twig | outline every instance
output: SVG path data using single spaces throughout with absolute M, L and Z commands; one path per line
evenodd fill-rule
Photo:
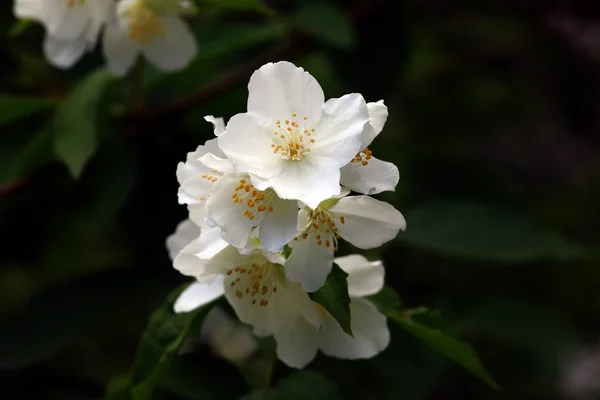
M 149 120 L 154 120 L 178 114 L 203 102 L 219 94 L 223 93 L 240 84 L 247 81 L 254 71 L 267 62 L 288 59 L 310 47 L 313 40 L 303 35 L 298 35 L 287 46 L 257 57 L 224 74 L 220 78 L 190 94 L 158 108 L 148 108 L 132 112 L 125 116 L 125 121 L 138 122 Z M 386 2 L 386 0 L 364 0 L 357 3 L 348 10 L 347 14 L 350 20 L 357 21 L 361 19 L 372 11 Z

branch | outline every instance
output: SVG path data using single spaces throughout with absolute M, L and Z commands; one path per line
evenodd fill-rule
M 287 46 L 257 57 L 224 74 L 217 80 L 183 97 L 161 107 L 138 110 L 125 115 L 125 121 L 143 123 L 142 121 L 154 120 L 172 116 L 194 107 L 215 96 L 228 91 L 234 87 L 247 81 L 254 71 L 266 63 L 273 61 L 280 61 L 284 59 L 289 59 L 309 48 L 313 43 L 312 39 L 304 35 L 298 35 Z M 383 4 L 387 0 L 362 0 L 349 9 L 347 13 L 349 20 L 356 22 Z

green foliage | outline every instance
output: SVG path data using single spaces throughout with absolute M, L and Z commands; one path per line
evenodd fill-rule
M 253 392 L 241 398 L 241 400 L 335 400 L 342 399 L 341 395 L 335 385 L 319 374 L 309 371 L 299 371 L 280 381 L 275 388 L 266 390 L 261 390 Z
M 317 291 L 309 294 L 311 299 L 322 306 L 340 325 L 345 332 L 353 337 L 351 325 L 350 298 L 348 292 L 347 273 L 341 269 L 338 265 L 334 263 L 331 271 L 324 285 Z
M 376 304 L 377 308 L 401 327 L 436 351 L 453 360 L 475 376 L 479 378 L 495 389 L 499 389 L 498 385 L 488 373 L 475 352 L 471 346 L 460 339 L 451 327 L 447 326 L 436 311 L 430 311 L 423 307 L 411 310 L 402 310 L 397 295 L 394 296 L 392 288 L 386 287 L 382 293 L 368 298 Z
M 35 114 L 48 110 L 56 105 L 56 101 L 42 98 L 16 96 L 0 94 L 0 126 L 6 125 L 22 119 L 28 118 Z
M 91 73 L 77 84 L 58 108 L 56 116 L 53 122 L 53 128 L 55 132 L 54 149 L 56 154 L 67 166 L 72 176 L 77 179 L 81 174 L 88 160 L 97 150 L 98 140 L 98 125 L 100 102 L 106 88 L 115 79 L 107 70 L 101 69 Z
M 0 170 L 0 185 L 7 185 L 25 177 L 53 158 L 52 149 L 53 132 L 50 128 L 46 128 L 37 133 L 26 143 L 16 151 L 7 151 L 8 154 L 2 154 L 2 167 Z
M 176 314 L 173 310 L 173 305 L 184 288 L 182 287 L 170 294 L 168 298 L 152 316 L 148 326 L 141 339 L 132 368 L 132 400 L 141 400 L 151 398 L 153 392 L 173 362 L 179 349 L 190 332 L 197 328 L 207 314 L 212 309 L 213 303 L 198 308 L 188 313 Z
M 3 328 L 0 332 L 0 369 L 19 369 L 40 361 L 54 354 L 77 339 L 108 312 L 129 299 L 136 298 L 147 286 L 148 280 L 140 280 L 139 276 L 127 270 L 117 270 L 86 275 L 61 284 L 37 295 L 26 307 L 0 323 Z
M 354 29 L 346 15 L 334 6 L 325 4 L 307 4 L 291 17 L 291 23 L 300 30 L 307 33 L 324 42 L 336 47 L 347 50 L 352 48 L 355 44 L 356 39 Z
M 407 215 L 409 223 L 408 229 L 396 238 L 412 245 L 455 255 L 485 260 L 505 262 L 524 262 L 545 259 L 577 259 L 585 256 L 585 251 L 554 233 L 541 228 L 525 217 L 500 208 L 470 202 L 447 201 L 426 204 L 410 211 Z

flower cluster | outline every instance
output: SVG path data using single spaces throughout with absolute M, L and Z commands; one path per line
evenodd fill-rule
M 381 262 L 371 262 L 359 255 L 334 258 L 340 241 L 344 240 L 361 249 L 375 248 L 394 238 L 406 226 L 403 216 L 389 204 L 368 196 L 394 189 L 398 181 L 398 170 L 393 164 L 376 159 L 368 147 L 383 128 L 387 117 L 387 109 L 383 102 L 367 103 L 360 94 L 351 94 L 325 101 L 321 87 L 310 74 L 288 62 L 266 64 L 254 73 L 249 82 L 248 111 L 231 118 L 226 125 L 221 118 L 206 117 L 214 126 L 215 137 L 188 154 L 186 162 L 178 165 L 179 202 L 188 206 L 190 219 L 169 240 L 175 268 L 184 274 L 196 278 L 197 282 L 183 293 L 175 309 L 181 312 L 207 303 L 224 294 L 241 321 L 252 326 L 257 336 L 275 336 L 278 357 L 290 366 L 301 368 L 313 359 L 318 350 L 335 357 L 352 359 L 371 357 L 384 349 L 390 340 L 385 317 L 364 297 L 378 292 L 383 287 L 384 271 Z M 351 301 L 351 327 L 355 337 L 348 336 L 322 305 L 314 302 L 308 295 L 324 285 L 334 262 L 348 274 L 348 288 Z M 199 229 L 199 234 L 190 233 L 190 229 Z
M 103 51 L 110 71 L 118 75 L 125 74 L 133 65 L 140 52 L 159 68 L 166 70 L 175 70 L 185 67 L 193 58 L 198 50 L 195 39 L 182 17 L 196 12 L 192 2 L 186 0 L 52 0 L 15 0 L 14 12 L 17 17 L 39 21 L 46 28 L 46 36 L 43 47 L 45 55 L 49 62 L 60 68 L 70 68 L 88 51 L 94 49 L 101 34 Z

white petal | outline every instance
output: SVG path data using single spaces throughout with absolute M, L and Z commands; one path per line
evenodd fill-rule
M 386 105 L 385 107 L 383 100 L 381 100 L 375 103 L 372 102 L 367 104 L 368 111 L 370 119 L 368 124 L 363 132 L 363 142 L 361 149 L 368 147 L 379 134 L 382 130 L 384 126 L 388 116 L 388 110 Z
M 277 155 L 272 152 L 272 131 L 263 126 L 257 116 L 249 113 L 235 115 L 229 120 L 226 131 L 218 137 L 218 142 L 219 146 L 239 172 L 247 172 L 264 179 L 279 175 L 285 165 L 284 161 Z
M 317 234 L 313 232 L 304 238 L 300 235 L 297 240 L 292 241 L 290 245 L 292 252 L 285 265 L 286 275 L 291 282 L 297 282 L 301 284 L 303 289 L 308 292 L 313 292 L 322 287 L 332 267 L 334 250 L 333 245 L 326 247 L 322 242 L 319 246 L 316 237 Z
M 234 172 L 234 168 L 230 161 L 225 158 L 221 158 L 211 153 L 208 153 L 199 158 L 199 162 L 206 167 L 211 169 L 210 173 L 215 173 L 215 170 L 219 172 L 224 173 Z
M 172 260 L 178 255 L 180 251 L 200 235 L 200 228 L 194 223 L 189 218 L 179 223 L 174 233 L 167 238 L 166 243 L 170 258 Z
M 72 67 L 83 55 L 87 47 L 87 43 L 84 37 L 79 38 L 71 41 L 63 41 L 51 36 L 46 36 L 43 46 L 45 56 L 52 65 L 62 69 L 67 69 Z
M 280 175 L 269 179 L 270 184 L 280 198 L 294 200 L 299 200 L 311 208 L 315 209 L 323 201 L 340 193 L 340 187 L 339 183 L 340 175 L 339 167 L 337 162 L 331 158 L 315 156 L 312 155 L 301 161 L 293 161 L 288 163 Z
M 220 297 L 224 294 L 224 276 L 220 275 L 215 278 L 212 283 L 195 282 L 193 283 L 181 293 L 174 304 L 174 309 L 175 313 L 183 313 L 191 311 L 199 307 L 207 304 Z
M 349 295 L 352 297 L 360 297 L 372 295 L 377 293 L 383 288 L 385 271 L 381 261 L 370 262 L 363 255 L 350 255 L 334 259 L 334 262 L 338 264 L 340 268 L 350 275 L 347 277 Z
M 281 62 L 265 64 L 252 75 L 248 87 L 249 92 L 248 103 L 248 112 L 255 113 L 274 121 L 278 119 L 283 120 L 291 117 L 293 113 L 306 118 L 313 126 L 318 123 L 321 113 L 321 107 L 324 103 L 324 95 L 322 89 L 314 77 L 307 72 L 286 61 Z
M 209 116 L 205 116 L 204 119 L 208 122 L 212 123 L 214 127 L 214 132 L 215 136 L 220 136 L 225 130 L 225 123 L 223 118 L 215 118 L 214 116 L 210 115 Z
M 367 196 L 351 196 L 340 199 L 334 206 L 329 209 L 329 212 L 339 217 L 344 216 L 345 223 L 340 223 L 335 226 L 339 228 L 339 235 L 346 240 L 361 249 L 368 249 L 378 247 L 396 237 L 399 231 L 406 229 L 406 222 L 402 214 L 389 204 L 372 198 Z
M 228 244 L 222 240 L 219 228 L 207 228 L 202 230 L 198 239 L 196 239 L 180 251 L 173 261 L 174 268 L 185 275 L 200 278 L 209 275 L 213 275 L 223 273 L 227 270 L 230 260 L 236 261 L 238 253 L 235 248 L 229 249 Z
M 195 38 L 187 25 L 181 18 L 165 16 L 157 18 L 164 28 L 165 35 L 158 38 L 151 43 L 142 45 L 143 52 L 148 59 L 158 67 L 164 70 L 171 71 L 181 69 L 187 66 L 197 53 L 197 46 Z
M 377 194 L 386 191 L 394 191 L 399 179 L 399 172 L 397 167 L 392 163 L 382 161 L 373 157 L 368 161 L 368 164 L 363 166 L 361 162 L 352 162 L 341 169 L 340 183 L 344 186 L 356 192 L 369 195 Z
M 129 38 L 126 31 L 116 24 L 108 24 L 104 31 L 103 42 L 103 53 L 106 60 L 109 71 L 116 75 L 125 75 L 133 65 L 139 50 L 139 43 Z
M 189 219 L 193 222 L 198 226 L 202 228 L 214 228 L 214 226 L 210 226 L 206 224 L 204 211 L 205 205 L 204 201 L 203 203 L 192 204 L 188 204 Z
M 252 187 L 248 193 L 245 189 L 238 190 L 239 186 L 244 187 L 239 181 L 246 181 L 247 174 L 227 174 L 222 177 L 215 183 L 210 197 L 206 204 L 205 211 L 207 220 L 220 227 L 223 231 L 227 233 L 226 238 L 230 244 L 236 247 L 244 247 L 248 242 L 252 229 L 263 221 L 266 215 L 266 211 L 260 212 L 256 209 L 260 206 L 251 199 L 256 200 L 256 196 L 251 197 L 255 190 Z M 237 197 L 232 198 L 233 194 Z M 253 204 L 252 208 L 249 204 Z
M 359 94 L 349 94 L 340 98 L 330 99 L 323 107 L 323 115 L 321 121 L 315 128 L 315 132 L 312 137 L 315 141 L 311 146 L 311 156 L 319 156 L 331 158 L 336 161 L 338 169 L 342 167 L 351 161 L 351 160 L 361 149 L 363 129 L 369 118 L 366 104 L 363 97 Z
M 278 358 L 287 365 L 294 368 L 303 368 L 315 358 L 318 349 L 319 341 L 319 334 L 316 328 L 307 321 L 302 316 L 298 316 L 295 320 L 283 327 L 274 335 L 277 345 L 276 349 Z
M 330 356 L 345 359 L 359 359 L 370 358 L 381 352 L 388 346 L 390 339 L 390 335 L 385 316 L 379 312 L 375 306 L 367 300 L 355 298 L 351 300 L 351 326 L 354 338 L 346 334 L 337 322 L 332 318 L 325 318 L 325 327 L 320 335 L 320 348 L 322 352 Z
M 63 14 L 61 23 L 52 24 L 52 22 L 47 20 L 47 28 L 48 34 L 62 40 L 69 41 L 75 40 L 83 36 L 84 36 L 87 26 L 92 22 L 89 8 L 81 5 L 71 7 L 67 7 L 67 11 Z
M 290 303 L 285 295 L 285 285 L 282 280 L 283 276 L 282 265 L 268 264 L 260 252 L 255 252 L 250 255 L 241 257 L 237 262 L 229 263 L 229 269 L 225 284 L 225 295 L 228 301 L 234 309 L 239 319 L 243 322 L 253 326 L 255 335 L 264 336 L 275 334 L 285 322 L 290 314 Z M 264 275 L 258 282 L 262 289 L 256 293 L 252 293 L 257 273 Z M 244 272 L 252 270 L 253 264 L 266 268 L 252 275 Z M 267 304 L 262 304 L 263 300 L 267 300 Z M 276 287 L 276 291 L 272 291 L 272 287 Z
M 260 240 L 266 249 L 276 252 L 281 250 L 282 247 L 293 239 L 296 232 L 296 228 L 298 216 L 298 209 L 296 201 L 284 200 L 277 197 L 272 197 L 271 204 L 273 211 L 268 213 L 260 226 L 259 235 Z

